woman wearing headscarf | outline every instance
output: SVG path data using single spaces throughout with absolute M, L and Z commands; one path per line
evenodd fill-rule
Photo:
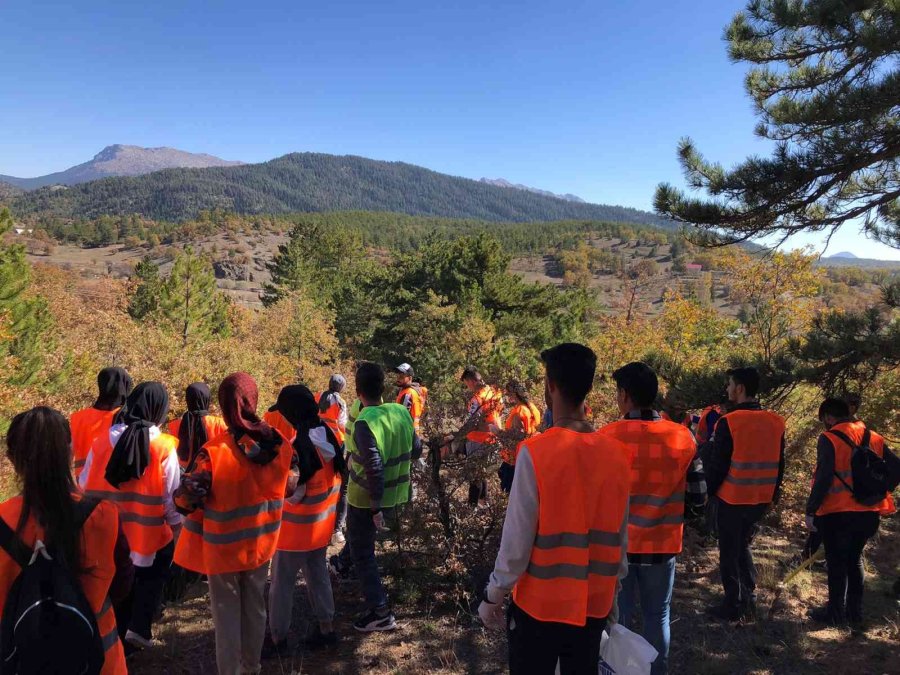
M 78 481 L 89 497 L 114 501 L 120 509 L 120 516 L 131 550 L 131 557 L 135 567 L 135 582 L 131 595 L 115 607 L 119 631 L 126 643 L 126 651 L 149 647 L 152 639 L 152 622 L 161 602 L 163 589 L 173 556 L 175 535 L 180 528 L 182 519 L 174 504 L 174 494 L 179 485 L 181 472 L 176 451 L 177 439 L 159 430 L 168 413 L 168 395 L 164 386 L 157 382 L 145 382 L 137 386 L 128 397 L 120 414 L 108 433 L 95 440 Z
M 183 469 L 189 470 L 192 462 L 201 448 L 209 441 L 227 431 L 227 426 L 221 417 L 210 414 L 209 409 L 211 397 L 210 388 L 205 383 L 196 382 L 191 384 L 186 388 L 185 395 L 187 410 L 181 417 L 169 423 L 170 433 L 178 438 L 178 451 L 179 461 Z
M 340 395 L 346 386 L 346 379 L 341 374 L 334 374 L 330 377 L 328 390 L 314 396 L 319 408 L 319 415 L 325 423 L 329 426 L 340 443 L 344 444 L 348 415 L 347 404 Z
M 97 375 L 98 396 L 92 406 L 74 412 L 70 418 L 74 472 L 76 477 L 80 474 L 95 438 L 108 432 L 116 415 L 133 388 L 132 378 L 123 368 L 109 367 L 101 370 Z
M 176 499 L 179 508 L 188 514 L 175 553 L 175 562 L 182 567 L 208 576 L 211 610 L 215 629 L 217 667 L 220 675 L 259 672 L 266 622 L 265 589 L 269 562 L 275 553 L 285 497 L 296 488 L 296 476 L 290 481 L 294 452 L 290 442 L 257 416 L 258 390 L 255 381 L 247 373 L 235 373 L 223 379 L 217 399 L 229 432 L 208 442 L 195 458 L 192 470 L 184 475 Z
M 287 638 L 292 618 L 294 589 L 298 572 L 302 571 L 310 604 L 319 622 L 313 634 L 304 643 L 312 649 L 338 644 L 333 624 L 334 602 L 326 558 L 327 547 L 333 533 L 344 465 L 342 449 L 332 430 L 320 418 L 319 409 L 312 392 L 304 385 L 293 385 L 281 389 L 275 406 L 269 411 L 279 413 L 291 426 L 290 435 L 298 459 L 299 473 L 298 485 L 285 503 L 277 549 L 272 563 L 271 582 L 268 594 L 270 641 L 266 643 L 263 654 L 265 658 L 288 654 Z

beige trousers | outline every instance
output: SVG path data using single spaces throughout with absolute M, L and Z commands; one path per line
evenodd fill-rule
M 269 563 L 256 569 L 243 572 L 208 576 L 208 581 L 211 610 L 215 631 L 217 668 L 219 675 L 239 675 L 260 673 L 261 667 L 260 662 L 266 627 L 265 585 L 267 580 Z

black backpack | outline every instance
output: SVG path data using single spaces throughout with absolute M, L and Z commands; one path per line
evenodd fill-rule
M 860 443 L 856 444 L 845 434 L 837 429 L 829 431 L 839 438 L 852 449 L 850 465 L 853 482 L 852 488 L 835 470 L 835 475 L 851 492 L 855 500 L 859 503 L 866 506 L 874 506 L 884 499 L 890 490 L 890 474 L 887 464 L 884 459 L 875 453 L 870 446 L 871 436 L 870 430 L 866 429 Z
M 105 657 L 102 639 L 94 613 L 75 574 L 56 557 L 52 548 L 35 547 L 34 551 L 24 544 L 11 528 L 0 518 L 0 544 L 22 568 L 7 597 L 0 623 L 0 668 L 1 674 L 48 674 L 93 675 L 100 673 Z M 83 499 L 75 504 L 78 511 L 77 526 L 80 530 L 98 503 L 94 500 Z

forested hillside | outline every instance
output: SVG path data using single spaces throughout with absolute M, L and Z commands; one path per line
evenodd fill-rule
M 156 219 L 176 221 L 196 217 L 202 210 L 224 209 L 243 214 L 360 210 L 401 212 L 407 214 L 500 221 L 538 221 L 574 219 L 603 220 L 670 226 L 670 220 L 631 208 L 577 203 L 512 188 L 500 187 L 468 179 L 450 176 L 406 163 L 377 161 L 360 157 L 297 152 L 262 164 L 198 169 L 170 169 L 138 177 L 109 178 L 63 189 L 45 188 L 24 195 L 11 202 L 15 216 L 42 214 L 72 218 L 135 214 Z

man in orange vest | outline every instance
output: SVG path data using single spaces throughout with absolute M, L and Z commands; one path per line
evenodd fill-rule
M 696 429 L 696 439 L 698 444 L 706 443 L 711 436 L 716 424 L 722 413 L 720 406 L 716 405 L 710 405 L 703 409 L 699 416 Z
M 756 611 L 755 580 L 756 574 L 750 546 L 757 529 L 757 524 L 771 504 L 777 504 L 784 472 L 785 421 L 773 412 L 762 409 L 757 399 L 760 381 L 759 373 L 754 367 L 728 370 L 727 394 L 731 404 L 730 411 L 718 420 L 711 440 L 701 449 L 709 494 L 716 496 L 717 524 L 719 535 L 720 573 L 725 594 L 724 602 L 709 609 L 709 614 L 733 622 L 742 618 L 753 619 Z
M 843 399 L 829 398 L 824 400 L 819 409 L 819 418 L 827 430 L 818 438 L 816 471 L 806 509 L 806 525 L 811 531 L 820 530 L 826 554 L 829 598 L 827 606 L 811 611 L 810 618 L 833 625 L 841 625 L 849 621 L 852 628 L 859 629 L 862 625 L 862 611 L 864 576 L 862 553 L 866 543 L 878 531 L 880 514 L 888 515 L 895 511 L 891 494 L 860 501 L 855 497 L 851 459 L 855 449 L 865 445 L 887 462 L 896 464 L 898 460 L 885 445 L 884 440 L 879 434 L 867 429 L 864 423 L 853 419 L 850 408 Z
M 416 435 L 421 437 L 421 419 L 424 412 L 425 402 L 421 387 L 414 382 L 415 373 L 413 367 L 406 362 L 394 368 L 397 377 L 395 383 L 398 389 L 397 403 L 403 405 L 408 409 L 413 420 Z
M 321 419 L 330 427 L 340 443 L 344 443 L 348 417 L 347 404 L 340 394 L 346 386 L 346 379 L 341 374 L 334 374 L 330 377 L 328 390 L 316 395 L 315 399 L 319 406 L 319 414 Z
M 651 668 L 651 675 L 666 675 L 670 637 L 670 607 L 674 583 L 676 555 L 681 552 L 686 499 L 701 507 L 705 503 L 706 491 L 702 463 L 697 455 L 694 439 L 688 427 L 665 419 L 652 407 L 658 391 L 658 380 L 654 371 L 644 363 L 632 362 L 612 372 L 617 388 L 617 404 L 623 418 L 604 427 L 600 431 L 622 442 L 632 453 L 631 495 L 629 507 L 628 548 L 629 572 L 618 595 L 619 617 L 621 624 L 629 627 L 639 594 L 643 620 L 643 635 L 659 653 Z
M 541 356 L 546 368 L 545 395 L 554 412 L 554 427 L 521 443 L 498 555 L 478 613 L 487 628 L 507 628 L 510 674 L 551 675 L 559 664 L 561 674 L 597 673 L 601 635 L 608 620 L 614 620 L 617 583 L 627 572 L 626 547 L 631 456 L 627 447 L 607 434 L 598 433 L 584 415 L 584 398 L 591 389 L 596 367 L 596 355 L 584 345 L 568 343 L 546 350 Z M 508 617 L 504 621 L 503 600 L 512 591 Z

